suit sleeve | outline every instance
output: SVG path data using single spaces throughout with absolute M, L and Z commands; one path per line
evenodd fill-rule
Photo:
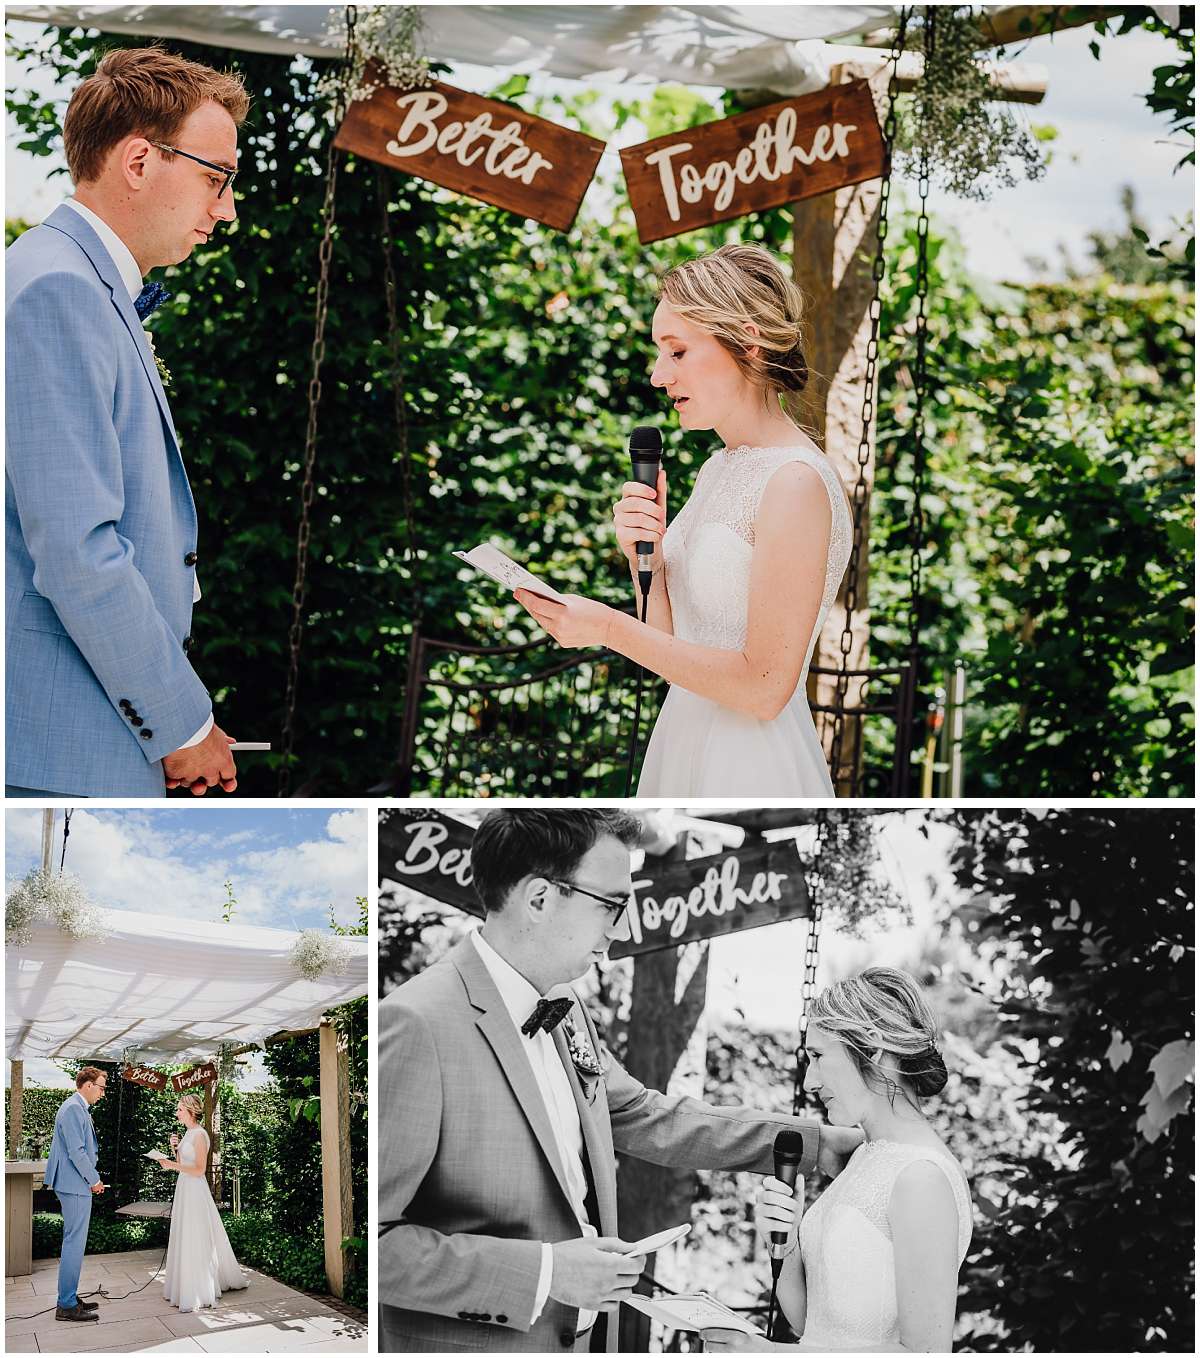
M 397 1003 L 379 1006 L 379 1058 L 382 1126 L 389 1130 L 380 1138 L 379 1163 L 379 1297 L 386 1305 L 458 1319 L 464 1313 L 485 1314 L 509 1328 L 527 1332 L 532 1327 L 542 1258 L 542 1243 L 471 1233 L 448 1234 L 409 1219 L 410 1208 L 436 1159 L 442 1108 L 440 1060 L 425 1018 Z
M 146 580 L 137 567 L 133 544 L 117 530 L 124 508 L 122 457 L 112 415 L 116 392 L 116 357 L 100 338 L 112 328 L 111 301 L 86 280 L 67 273 L 43 275 L 9 301 L 6 329 L 6 472 L 34 569 L 34 586 L 50 603 L 115 707 L 126 697 L 142 715 L 150 740 L 125 724 L 148 762 L 155 763 L 197 732 L 212 709 L 209 696 L 155 603 Z M 70 389 L 62 399 L 48 399 L 50 383 L 61 390 L 63 373 L 71 374 Z
M 602 1048 L 614 1149 L 654 1164 L 683 1169 L 749 1171 L 768 1175 L 774 1169 L 773 1149 L 775 1136 L 784 1128 L 799 1131 L 804 1139 L 805 1154 L 801 1172 L 808 1174 L 815 1165 L 820 1141 L 820 1123 L 737 1105 L 715 1106 L 690 1097 L 666 1095 L 642 1085 L 621 1066 L 606 1048 Z
M 89 1187 L 101 1181 L 88 1144 L 83 1112 L 77 1108 L 70 1108 L 63 1116 L 61 1131 L 62 1131 L 64 1148 L 73 1165 Z

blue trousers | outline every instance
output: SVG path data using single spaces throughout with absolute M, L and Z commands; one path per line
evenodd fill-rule
M 63 1220 L 63 1236 L 58 1273 L 57 1306 L 69 1309 L 75 1307 L 78 1301 L 77 1290 L 89 1228 L 93 1194 L 57 1193 L 62 1210 Z
M 10 798 L 20 798 L 44 800 L 49 799 L 60 799 L 68 797 L 76 797 L 80 794 L 72 794 L 32 789 L 11 785 L 6 785 L 4 795 Z

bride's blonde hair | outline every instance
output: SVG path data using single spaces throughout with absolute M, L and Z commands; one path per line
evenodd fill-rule
M 783 264 L 767 250 L 754 244 L 730 244 L 674 267 L 661 279 L 659 297 L 687 320 L 715 338 L 732 357 L 745 378 L 762 391 L 765 401 L 780 399 L 787 414 L 798 421 L 802 405 L 799 398 L 808 383 L 809 371 L 804 352 L 802 330 L 805 308 L 803 295 Z M 747 333 L 746 326 L 753 324 L 758 336 Z M 753 358 L 748 351 L 755 348 L 759 351 Z
M 198 1123 L 202 1120 L 203 1110 L 203 1104 L 198 1095 L 189 1093 L 181 1096 L 179 1102 L 180 1106 L 187 1109 Z
M 947 1071 L 938 1046 L 941 1029 L 918 981 L 903 971 L 885 967 L 871 967 L 825 988 L 812 1002 L 807 1018 L 840 1039 L 847 1047 L 865 1078 L 878 1080 L 881 1073 L 869 1054 L 880 1049 L 897 1057 L 898 1070 L 918 1098 L 938 1093 L 947 1082 Z

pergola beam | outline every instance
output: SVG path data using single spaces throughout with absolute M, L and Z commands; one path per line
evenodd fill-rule
M 1119 16 L 1125 12 L 1125 7 L 1023 6 L 984 7 L 972 20 L 985 40 L 978 51 L 988 47 L 998 47 L 1063 30 L 1089 25 L 1100 20 Z M 878 29 L 864 36 L 862 45 L 875 48 L 889 47 L 894 39 L 894 29 Z

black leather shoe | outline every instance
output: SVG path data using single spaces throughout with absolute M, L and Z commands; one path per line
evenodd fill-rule
M 88 1310 L 98 1310 L 99 1302 L 97 1301 L 78 1299 L 77 1304 L 78 1307 L 82 1307 Z
M 72 1308 L 56 1307 L 55 1316 L 57 1321 L 98 1321 L 97 1309 L 91 1309 L 78 1303 Z

